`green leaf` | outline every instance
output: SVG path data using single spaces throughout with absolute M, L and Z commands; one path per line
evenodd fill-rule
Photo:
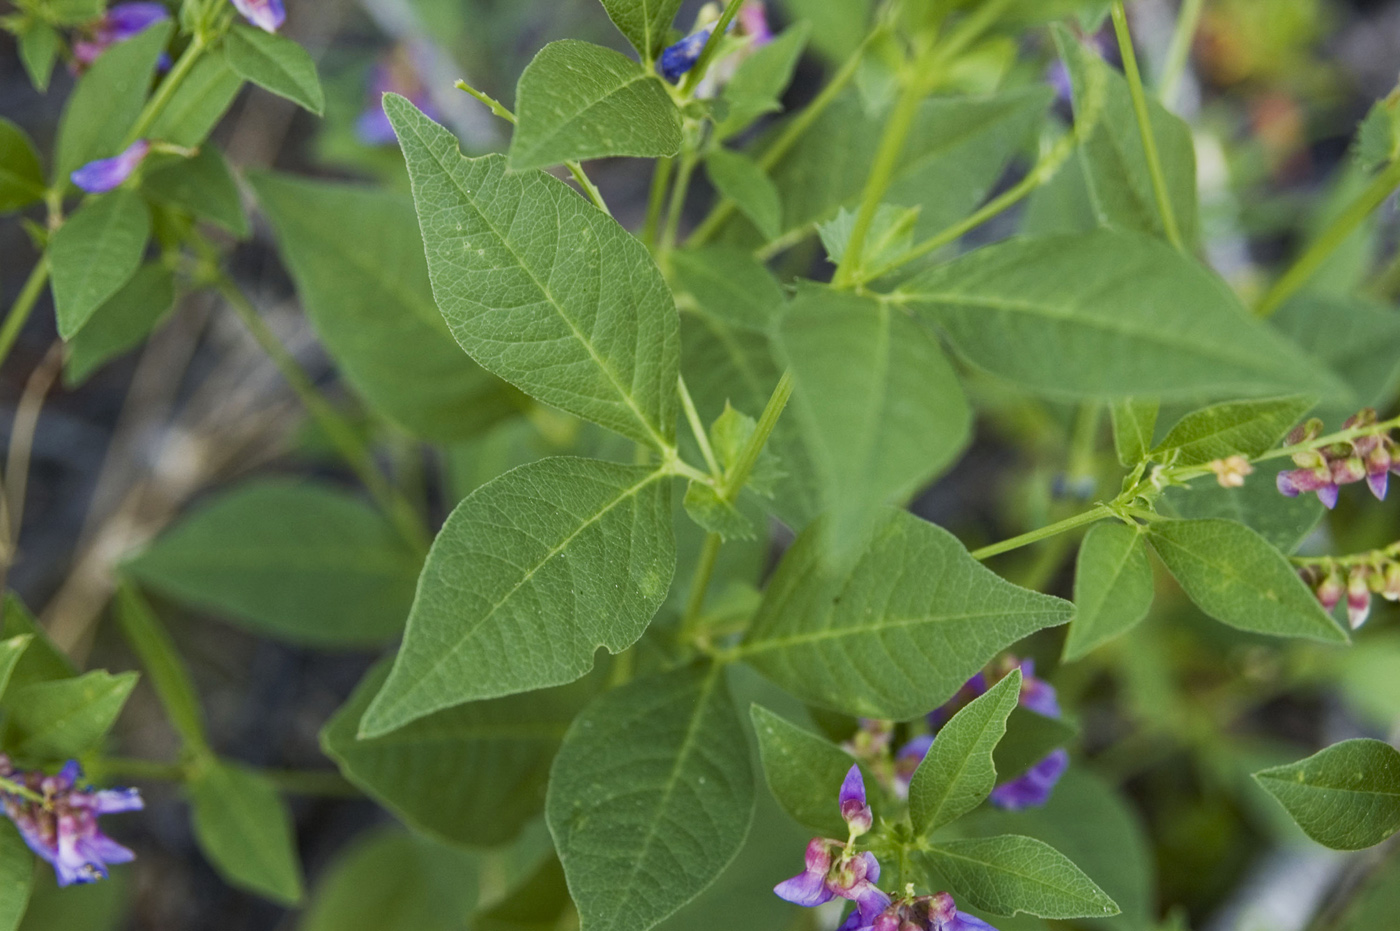
M 881 268 L 905 253 L 912 244 L 913 230 L 920 212 L 918 208 L 906 208 L 882 203 L 878 208 L 867 235 L 862 270 Z M 858 213 L 843 207 L 832 220 L 818 224 L 818 232 L 831 263 L 839 265 L 847 250 Z
M 246 624 L 254 629 L 289 641 L 328 647 L 364 646 L 382 643 L 400 632 L 412 601 L 421 561 L 383 517 L 354 495 L 328 486 L 268 480 L 244 485 L 199 508 L 125 566 L 133 578 L 173 598 Z
M 133 191 L 121 189 L 89 200 L 52 235 L 49 252 L 52 269 L 52 282 L 59 332 L 65 340 L 71 339 L 106 301 L 114 296 L 135 274 L 140 266 L 151 229 L 150 213 L 144 201 Z
M 1355 739 L 1339 742 L 1299 762 L 1267 769 L 1253 775 L 1260 785 L 1277 799 L 1310 838 L 1334 850 L 1358 850 L 1376 845 L 1400 830 L 1400 751 L 1379 740 Z
M 1149 537 L 1155 550 L 1191 600 L 1205 613 L 1235 628 L 1275 636 L 1297 637 L 1331 643 L 1347 643 L 1350 637 L 1328 615 L 1287 559 L 1255 531 L 1241 524 L 1226 520 L 1162 520 L 1149 525 Z
M 670 157 L 678 154 L 681 144 L 681 115 L 661 79 L 643 65 L 615 51 L 577 40 L 561 40 L 546 45 L 523 71 L 517 87 L 517 121 L 509 151 L 510 169 L 517 171 L 606 156 Z
M 813 44 L 819 52 L 833 62 L 842 62 L 854 53 L 867 33 L 873 4 L 872 0 L 787 0 L 785 5 L 794 20 L 805 20 L 811 23 Z
M 423 717 L 384 737 L 357 739 L 362 716 L 389 673 L 387 662 L 373 669 L 321 732 L 322 750 L 337 763 L 345 777 L 417 831 L 449 843 L 473 846 L 494 846 L 510 840 L 542 810 L 549 767 L 578 708 L 600 690 L 598 674 L 563 687 L 463 705 Z
M 1290 301 L 1268 319 L 1270 324 L 1325 365 L 1354 391 L 1359 404 L 1384 407 L 1393 399 L 1400 384 L 1400 315 L 1391 307 L 1356 298 L 1307 293 Z M 1318 415 L 1331 422 L 1353 413 L 1356 408 L 1331 405 Z
M 610 18 L 646 62 L 654 60 L 668 43 L 673 22 L 683 0 L 600 0 Z
M 1005 783 L 1024 774 L 1053 751 L 1071 742 L 1078 734 L 1078 729 L 1064 718 L 1051 718 L 1022 707 L 1015 707 L 1007 719 L 1005 735 L 996 746 L 992 756 L 999 783 Z
M 753 523 L 734 504 L 720 498 L 712 486 L 692 481 L 688 487 L 683 502 L 686 512 L 698 525 L 711 532 L 718 533 L 726 540 L 751 540 L 756 538 L 757 532 Z
M 531 876 L 518 886 L 511 889 L 499 903 L 475 915 L 470 925 L 472 931 L 556 931 L 572 906 L 563 870 L 557 858 L 550 854 Z
M 65 107 L 59 126 L 53 176 L 60 184 L 66 184 L 72 171 L 93 160 L 115 156 L 122 148 L 128 133 L 141 111 L 160 55 L 170 34 L 170 22 L 160 22 L 148 27 L 135 37 L 113 45 L 100 55 L 78 82 Z
M 1272 449 L 1315 406 L 1315 400 L 1301 395 L 1281 398 L 1223 403 L 1186 414 L 1151 453 L 1158 461 L 1178 466 L 1198 465 L 1239 454 L 1252 459 Z
M 1074 582 L 1075 617 L 1071 624 L 1063 654 L 1066 661 L 1079 659 L 1101 645 L 1125 633 L 1145 618 L 1151 607 L 1154 595 L 1154 580 L 1141 529 L 1114 521 L 1098 524 L 1087 535 L 1079 551 Z
M 722 92 L 721 99 L 728 109 L 714 129 L 716 139 L 724 141 L 744 130 L 760 116 L 781 109 L 781 96 L 790 83 L 811 31 L 806 21 L 795 23 L 768 44 L 753 50 L 740 64 Z
M 935 845 L 915 858 L 946 880 L 956 899 L 995 914 L 1011 916 L 1022 912 L 1043 918 L 1062 919 L 1111 916 L 1120 913 L 1117 904 L 1064 855 L 1039 840 L 1019 835 L 1001 835 L 994 837 L 948 841 Z
M 1055 42 L 1071 76 L 1076 117 L 1082 118 L 1088 108 L 1094 82 L 1101 82 L 1103 97 L 1101 113 L 1090 137 L 1081 145 L 1081 157 L 1064 170 L 1082 171 L 1093 210 L 1099 224 L 1161 237 L 1164 230 L 1128 84 L 1121 74 L 1107 65 L 1094 49 L 1074 38 L 1062 25 L 1054 27 Z M 1166 110 L 1153 96 L 1148 99 L 1149 118 L 1172 208 L 1185 243 L 1194 243 L 1199 237 L 1198 205 L 1194 141 L 1188 124 Z
M 224 51 L 229 67 L 241 77 L 295 103 L 319 117 L 324 111 L 325 99 L 314 61 L 301 45 L 285 37 L 249 26 L 236 25 L 224 36 Z
M 774 437 L 773 448 L 791 477 L 778 485 L 778 513 L 799 530 L 822 512 L 830 515 L 831 529 L 838 541 L 850 540 L 880 504 L 903 504 L 959 456 L 971 435 L 971 413 L 956 375 L 931 333 L 890 304 L 810 285 L 801 289 L 779 323 L 777 357 L 794 376 L 793 397 Z
M 1120 464 L 1130 469 L 1145 460 L 1152 448 L 1159 406 L 1156 400 L 1127 399 L 1114 402 L 1110 409 L 1115 448 Z
M 1276 475 L 1280 470 L 1276 465 L 1272 468 L 1259 467 L 1242 488 L 1224 488 L 1210 478 L 1199 479 L 1187 487 L 1168 488 L 1158 506 L 1162 514 L 1189 519 L 1220 518 L 1244 524 L 1257 532 L 1272 546 L 1286 554 L 1293 554 L 1321 520 L 1326 508 L 1313 494 L 1288 499 L 1276 490 Z M 1285 459 L 1285 465 L 1291 468 L 1293 464 Z
M 104 7 L 104 0 L 44 0 L 41 4 L 48 19 L 58 25 L 70 26 L 87 24 L 103 15 Z
M 727 246 L 710 246 L 697 249 L 678 251 L 671 256 L 677 303 L 682 309 L 712 316 L 725 324 L 757 331 L 767 331 L 774 324 L 785 304 L 786 297 L 778 281 L 750 251 Z M 765 401 L 772 386 L 763 392 Z M 745 411 L 756 416 L 760 410 Z M 772 380 L 774 386 L 777 381 L 776 374 Z
M 201 147 L 232 104 L 243 85 L 243 80 L 229 65 L 223 55 L 205 55 L 194 66 L 155 121 L 149 133 L 150 137 L 188 148 Z
M 1374 104 L 1359 126 L 1354 151 L 1355 157 L 1364 170 L 1374 170 L 1393 160 L 1400 159 L 1400 96 L 1392 94 Z
M 0 214 L 17 210 L 42 199 L 45 191 L 44 179 L 38 156 L 31 141 L 21 128 L 7 119 L 0 118 Z
M 739 210 L 750 219 L 762 235 L 770 241 L 781 234 L 782 207 L 776 186 L 758 164 L 746 156 L 722 147 L 715 147 L 705 159 L 707 172 L 718 193 L 734 201 Z
M 104 364 L 142 343 L 159 321 L 172 308 L 175 297 L 174 274 L 164 262 L 152 262 L 143 266 L 114 294 L 96 309 L 89 320 L 68 342 L 65 363 L 65 382 L 71 386 L 79 385 Z
M 196 840 L 207 859 L 230 885 L 255 893 L 282 905 L 294 905 L 302 899 L 303 886 L 290 813 L 276 789 L 258 772 L 233 764 L 207 759 L 185 784 L 193 809 L 192 823 Z
M 44 869 L 35 872 L 29 907 L 20 926 L 21 931 L 120 931 L 127 926 L 132 883 L 127 870 L 113 871 L 109 879 L 101 882 L 59 888 L 56 883 L 52 870 Z
M 660 470 L 561 457 L 538 461 L 504 474 L 467 497 L 452 513 L 434 543 L 420 579 L 405 638 L 388 681 L 363 718 L 361 735 L 380 736 L 434 711 L 466 702 L 567 683 L 588 673 L 600 646 L 618 654 L 638 640 L 668 592 L 676 563 L 668 478 Z
M 204 146 L 192 157 L 178 160 L 164 166 L 151 166 L 142 179 L 141 190 L 154 201 L 186 211 L 198 218 L 207 220 L 221 227 L 238 238 L 248 238 L 250 231 L 237 186 L 228 164 L 216 146 Z
M 45 23 L 34 21 L 19 39 L 19 54 L 28 75 L 35 89 L 42 93 L 47 91 L 62 43 L 61 37 L 57 30 Z
M 130 584 L 123 584 L 118 592 L 116 613 L 126 639 L 138 655 L 169 719 L 188 747 L 196 749 L 207 748 L 204 714 L 191 678 L 170 635 L 145 599 Z
M 1036 630 L 1068 622 L 1073 608 L 1066 602 L 1009 584 L 973 559 L 951 534 L 904 511 L 886 511 L 867 535 L 865 544 L 848 560 L 837 562 L 830 558 L 821 521 L 802 532 L 782 560 L 738 655 L 804 702 L 855 715 L 900 720 L 921 716 L 947 699 L 997 653 Z
M 329 866 L 296 928 L 300 931 L 460 931 L 477 898 L 476 858 L 467 853 L 446 848 L 392 828 L 380 828 L 361 837 Z
M 912 305 L 942 327 L 958 350 L 972 363 L 1032 391 L 1055 397 L 1115 398 L 1141 396 L 1184 401 L 1211 395 L 1254 395 L 1283 390 L 1347 393 L 1336 379 L 1247 313 L 1233 292 L 1210 271 L 1160 241 L 1132 233 L 1106 231 L 1013 240 L 981 249 L 919 275 L 896 290 L 896 298 Z
M 0 824 L 0 931 L 15 931 L 25 914 L 29 901 L 34 872 L 34 856 L 11 821 L 5 819 Z
M 15 670 L 29 647 L 34 640 L 34 635 L 24 634 L 0 641 L 0 696 L 3 696 L 13 676 Z M 4 922 L 0 922 L 2 928 Z
M 824 836 L 836 837 L 845 835 L 847 827 L 839 812 L 838 791 L 845 777 L 856 760 L 842 748 L 754 703 L 750 712 L 758 743 L 763 770 L 768 787 L 780 807 L 798 823 Z
M 552 769 L 546 808 L 547 818 L 584 931 L 647 931 L 697 896 L 718 877 L 744 844 L 754 810 L 754 787 L 748 747 L 721 667 L 693 666 L 610 690 L 587 707 L 573 723 Z
M 273 228 L 313 326 L 351 385 L 379 412 L 416 435 L 444 443 L 465 439 L 519 410 L 522 399 L 469 360 L 452 338 L 435 303 L 412 204 L 397 196 L 363 187 L 307 181 L 261 172 L 250 179 Z
M 558 180 L 539 172 L 507 173 L 503 157 L 465 159 L 454 136 L 399 97 L 389 94 L 384 103 L 405 151 L 426 247 L 434 293 L 456 339 L 479 363 L 537 398 L 657 448 L 669 448 L 674 438 L 679 357 L 678 322 L 673 300 L 644 245 Z
M 35 618 L 12 591 L 3 598 L 3 623 L 0 627 L 0 638 L 9 639 L 22 636 L 30 638 L 29 646 L 20 657 L 8 680 L 8 689 L 13 690 L 36 683 L 68 678 L 77 675 L 77 670 L 67 656 L 55 647 Z M 8 698 L 8 693 L 0 690 L 0 697 Z
M 5 744 L 17 757 L 35 759 L 65 759 L 79 756 L 100 742 L 113 725 L 138 678 L 137 673 L 126 673 L 114 676 L 103 670 L 96 670 L 75 678 L 31 684 L 6 692 L 3 705 L 9 712 Z
M 924 836 L 970 812 L 989 796 L 997 781 L 997 771 L 991 754 L 1006 731 L 1007 719 L 1018 703 L 1022 679 L 1018 668 L 953 716 L 940 731 L 913 776 L 908 790 L 913 831 Z

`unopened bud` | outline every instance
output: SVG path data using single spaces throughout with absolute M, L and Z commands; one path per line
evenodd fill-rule
M 1356 629 L 1363 625 L 1369 616 L 1372 600 L 1369 582 L 1370 568 L 1363 566 L 1355 566 L 1350 571 L 1347 584 L 1347 603 L 1348 619 L 1352 629 Z
M 1382 596 L 1392 602 L 1400 601 L 1400 562 L 1393 562 L 1386 566 L 1384 574 L 1384 585 L 1381 591 Z
M 1352 455 L 1346 458 L 1333 460 L 1330 465 L 1330 471 L 1332 482 L 1337 485 L 1343 485 L 1358 482 L 1367 477 L 1366 463 L 1360 457 Z
M 1222 459 L 1218 459 L 1207 465 L 1214 472 L 1221 487 L 1228 488 L 1238 488 L 1244 486 L 1246 477 L 1254 472 L 1254 468 L 1245 456 L 1237 455 Z
M 1286 438 L 1286 445 L 1292 446 L 1311 441 L 1322 435 L 1324 427 L 1323 422 L 1317 418 L 1312 418 L 1292 430 Z
M 1334 568 L 1328 572 L 1315 589 L 1315 593 L 1322 606 L 1329 612 L 1337 606 L 1346 592 L 1346 587 L 1340 573 Z

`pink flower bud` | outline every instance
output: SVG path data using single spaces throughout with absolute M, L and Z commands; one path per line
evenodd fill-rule
M 1329 612 L 1339 604 L 1346 591 L 1346 587 L 1340 574 L 1336 569 L 1332 569 L 1328 573 L 1316 587 L 1315 593 L 1323 607 Z
M 1362 565 L 1351 569 L 1347 584 L 1347 603 L 1348 619 L 1352 629 L 1356 629 L 1363 625 L 1369 616 L 1372 600 L 1369 582 L 1370 570 Z

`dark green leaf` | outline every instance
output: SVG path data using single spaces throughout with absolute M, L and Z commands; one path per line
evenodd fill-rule
M 1310 838 L 1328 847 L 1341 850 L 1357 850 L 1376 845 L 1400 830 L 1400 751 L 1378 740 L 1355 739 L 1339 742 L 1299 762 L 1260 771 L 1254 775 L 1259 784 L 1277 799 Z
M 223 55 L 205 55 L 194 66 L 182 84 L 175 90 L 169 102 L 154 123 L 150 132 L 150 137 L 188 148 L 201 147 L 232 104 L 243 84 L 242 78 L 234 72 Z
M 0 118 L 0 214 L 20 209 L 43 198 L 45 187 L 41 165 L 32 143 L 22 129 L 8 119 Z
M 285 37 L 249 26 L 235 25 L 224 37 L 225 56 L 230 67 L 239 76 L 295 103 L 318 116 L 323 114 L 325 99 L 314 61 L 301 45 Z
M 995 787 L 998 773 L 993 763 L 993 751 L 1006 731 L 1007 719 L 1018 703 L 1022 679 L 1020 669 L 1014 671 L 957 713 L 942 728 L 914 774 L 908 790 L 913 831 L 924 836 L 961 817 L 982 803 Z
M 1067 602 L 1010 585 L 972 558 L 951 534 L 906 512 L 886 511 L 850 561 L 835 562 L 830 558 L 821 521 L 805 530 L 783 558 L 739 654 L 767 677 L 808 703 L 860 716 L 904 720 L 926 713 L 943 702 L 997 653 L 1036 630 L 1067 622 L 1073 610 Z
M 7 593 L 3 605 L 3 623 L 0 627 L 0 638 L 7 639 L 23 636 L 30 637 L 29 646 L 21 656 L 9 679 L 9 689 L 17 689 L 30 684 L 72 677 L 78 672 L 66 655 L 55 647 L 34 617 L 14 593 Z M 3 691 L 0 696 L 8 696 Z
M 412 601 L 421 562 L 386 520 L 359 498 L 328 486 L 271 480 L 245 485 L 201 507 L 126 565 L 136 579 L 174 598 L 242 622 L 259 631 L 294 642 L 328 646 L 361 646 L 382 643 L 400 632 Z
M 140 266 L 151 230 L 150 213 L 144 201 L 133 191 L 121 189 L 86 202 L 52 237 L 49 251 L 59 334 L 66 340 L 71 339 L 106 301 L 114 296 L 135 274 Z
M 555 931 L 572 906 L 562 867 L 556 856 L 550 855 L 534 874 L 519 886 L 511 890 L 501 902 L 475 916 L 471 924 L 472 931 Z
M 653 61 L 669 41 L 672 24 L 683 0 L 601 0 L 611 20 L 647 62 Z
M 838 837 L 846 833 L 847 827 L 840 814 L 838 799 L 839 787 L 856 760 L 842 748 L 756 704 L 750 712 L 759 747 L 766 782 L 777 804 L 798 823 L 825 836 Z
M 546 806 L 548 821 L 584 931 L 647 931 L 696 897 L 722 873 L 744 844 L 754 809 L 754 784 L 747 744 L 721 667 L 696 666 L 638 681 L 606 693 L 582 712 L 571 727 L 553 767 Z
M 1254 530 L 1233 521 L 1215 519 L 1207 520 L 1162 520 L 1149 525 L 1151 544 L 1191 600 L 1206 614 L 1239 629 L 1276 636 L 1298 637 L 1332 643 L 1347 643 L 1350 637 L 1329 616 L 1286 558 Z
M 30 645 L 34 640 L 34 635 L 24 634 L 0 641 L 0 696 L 4 695 L 16 669 Z M 4 924 L 0 922 L 0 928 Z
M 19 758 L 62 759 L 77 757 L 98 744 L 111 728 L 138 678 L 136 672 L 113 675 L 103 670 L 96 670 L 75 678 L 29 684 L 6 692 L 3 703 L 9 713 L 5 745 Z
M 142 179 L 142 191 L 159 203 L 187 211 L 198 218 L 208 220 L 240 238 L 246 238 L 250 233 L 247 219 L 243 210 L 237 184 L 227 163 L 217 147 L 204 145 L 192 158 L 180 159 L 164 166 L 153 166 Z
M 539 172 L 508 173 L 501 156 L 464 159 L 452 134 L 423 115 L 403 98 L 389 95 L 384 102 L 405 151 L 426 246 L 434 292 L 455 337 L 483 366 L 540 399 L 655 447 L 667 448 L 674 438 L 679 357 L 678 323 L 673 301 L 656 266 L 640 242 L 558 180 Z
M 285 905 L 295 905 L 303 896 L 302 878 L 290 814 L 275 788 L 260 773 L 232 764 L 208 759 L 194 773 L 186 785 L 192 806 L 194 835 L 202 851 L 222 877 L 232 885 Z
M 1111 416 L 1115 447 L 1120 465 L 1130 468 L 1145 460 L 1152 448 L 1159 406 L 1155 400 L 1128 399 L 1111 404 Z
M 734 201 L 739 210 L 752 221 L 761 234 L 770 241 L 781 234 L 782 207 L 777 188 L 759 165 L 746 155 L 717 146 L 707 157 L 705 163 L 710 178 L 719 194 Z
M 1177 423 L 1151 454 L 1158 461 L 1179 466 L 1198 465 L 1240 454 L 1252 459 L 1273 448 L 1314 406 L 1315 400 L 1301 395 L 1281 398 L 1223 403 L 1190 413 Z
M 692 481 L 687 489 L 683 502 L 687 514 L 700 526 L 709 531 L 718 533 L 726 540 L 755 540 L 757 533 L 754 524 L 731 502 L 721 499 L 712 486 Z
M 103 15 L 104 7 L 104 0 L 44 0 L 41 4 L 47 16 L 55 24 L 69 26 L 87 24 Z
M 1001 835 L 993 837 L 950 841 L 937 844 L 916 858 L 947 881 L 955 897 L 994 914 L 1011 916 L 1022 912 L 1044 918 L 1061 919 L 1110 916 L 1120 913 L 1117 904 L 1064 855 L 1041 841 L 1019 835 Z
M 1075 575 L 1074 596 L 1076 611 L 1064 649 L 1065 661 L 1079 659 L 1097 647 L 1128 631 L 1147 616 L 1154 597 L 1153 576 L 1141 530 L 1116 521 L 1099 524 L 1090 531 L 1080 548 Z
M 613 50 L 576 40 L 562 40 L 545 45 L 522 74 L 517 89 L 517 121 L 509 151 L 510 168 L 516 171 L 605 156 L 673 157 L 681 146 L 681 115 L 660 78 L 641 64 Z
M 162 317 L 171 310 L 175 297 L 174 274 L 164 262 L 151 262 L 142 267 L 114 294 L 99 306 L 85 325 L 68 341 L 65 365 L 65 382 L 72 386 L 80 385 L 101 366 L 143 342 Z
M 668 477 L 648 468 L 561 457 L 542 460 L 504 474 L 467 497 L 449 517 L 427 558 L 401 650 L 388 681 L 364 717 L 360 733 L 369 737 L 385 734 L 429 713 L 465 702 L 568 683 L 587 673 L 600 646 L 615 654 L 637 642 L 667 593 L 676 564 Z
M 1270 324 L 1324 364 L 1353 390 L 1360 404 L 1384 407 L 1393 399 L 1400 384 L 1400 314 L 1393 308 L 1359 299 L 1309 293 L 1294 299 L 1269 318 Z M 1355 407 L 1333 405 L 1322 412 L 1323 418 L 1332 421 L 1354 412 Z

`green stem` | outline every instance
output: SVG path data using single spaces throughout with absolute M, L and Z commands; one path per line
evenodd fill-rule
M 1183 0 L 1160 80 L 1159 97 L 1163 104 L 1169 106 L 1174 100 L 1178 86 L 1184 72 L 1194 38 L 1204 6 L 1204 0 Z
M 517 122 L 514 113 L 492 97 L 472 87 L 463 80 L 458 80 L 454 86 L 473 97 L 488 107 L 494 115 L 513 125 Z
M 207 48 L 207 39 L 201 34 L 197 34 L 186 48 L 159 86 L 132 127 L 123 145 L 123 149 L 143 137 L 163 112 L 180 86 L 190 73 L 200 57 Z
M 723 540 L 719 533 L 709 532 L 705 538 L 692 579 L 679 631 L 679 637 L 682 643 L 687 643 L 693 638 L 695 623 L 701 614 Z
M 31 314 L 48 281 L 50 266 L 46 254 L 36 264 L 16 300 L 0 325 L 0 365 L 3 365 Z
M 641 239 L 651 248 L 657 247 L 662 213 L 666 202 L 666 195 L 675 164 L 674 158 L 658 159 L 654 167 L 646 217 Z
M 722 470 L 715 455 L 708 436 L 692 397 L 689 392 L 683 375 L 678 375 L 678 391 L 687 421 L 699 445 L 703 457 L 712 474 L 717 478 L 722 477 Z
M 230 279 L 222 275 L 218 281 L 219 290 L 327 436 L 407 542 L 418 552 L 426 553 L 429 541 L 421 521 L 412 507 L 391 485 L 374 464 L 372 454 L 353 428 L 320 392 L 305 371 L 286 349 L 247 298 Z
M 1267 318 L 1306 284 L 1332 254 L 1400 185 L 1400 160 L 1396 160 L 1380 172 L 1367 187 L 1324 231 L 1296 262 L 1273 286 L 1256 307 L 1256 315 Z
M 694 153 L 685 153 L 681 158 L 680 166 L 672 190 L 664 229 L 659 249 L 662 255 L 671 252 L 675 245 L 680 222 L 691 179 L 698 161 Z
M 1115 0 L 1111 12 L 1116 37 L 1121 54 L 1155 197 L 1167 240 L 1180 251 L 1186 251 L 1171 201 L 1151 122 L 1147 98 L 1132 41 L 1122 0 Z
M 728 4 L 715 25 L 696 63 L 687 74 L 682 84 L 680 92 L 682 97 L 687 98 L 691 97 L 710 66 L 729 27 L 746 0 L 729 0 Z
M 0 777 L 0 792 L 20 797 L 32 802 L 43 803 L 45 799 L 43 795 L 7 778 Z
M 744 486 L 792 394 L 794 383 L 791 371 L 785 371 L 761 415 L 753 434 L 737 458 L 731 471 L 725 476 L 721 493 L 722 498 L 732 503 Z
M 1113 516 L 1113 511 L 1106 505 L 1101 504 L 1088 511 L 1047 526 L 971 552 L 973 558 L 983 560 L 1050 538 L 1082 526 Z

